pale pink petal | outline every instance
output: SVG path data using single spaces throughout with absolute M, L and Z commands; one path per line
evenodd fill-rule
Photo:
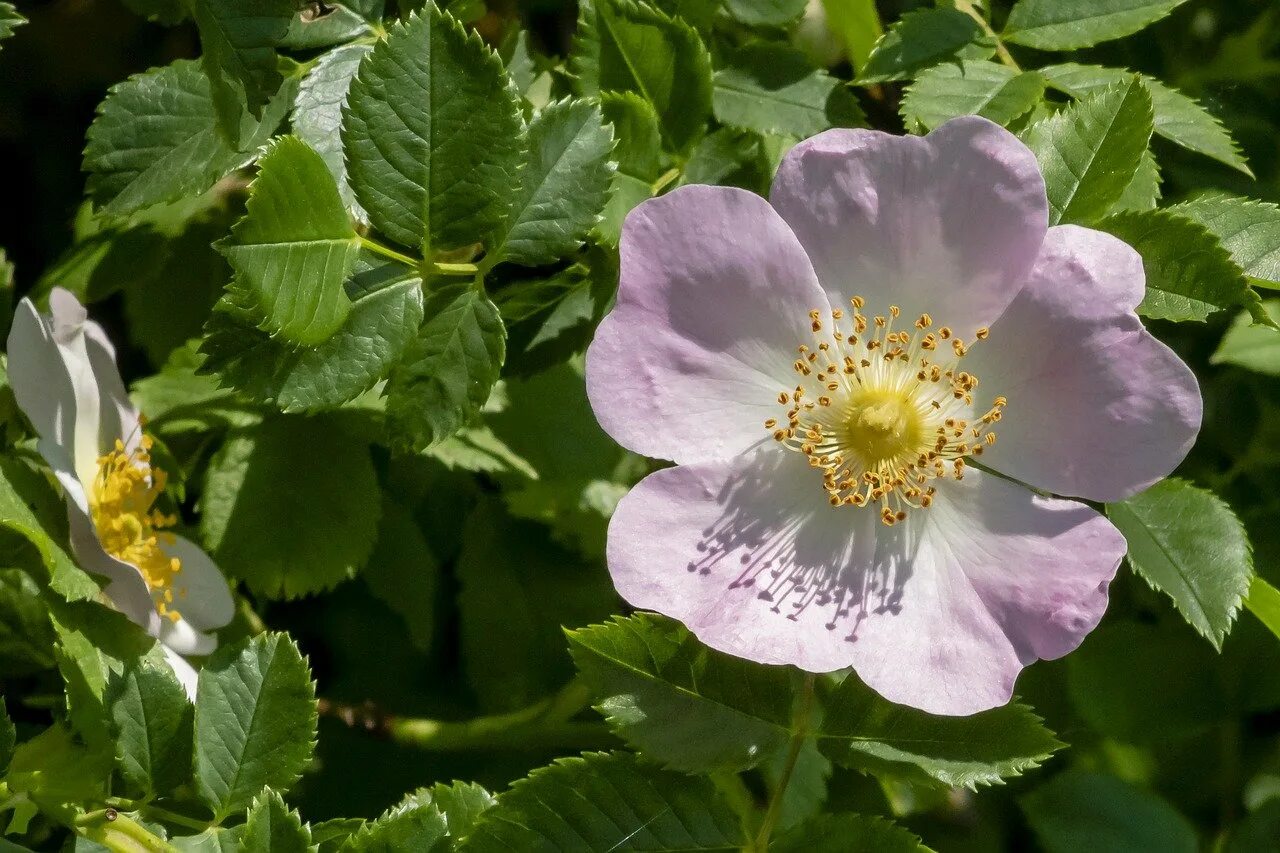
M 829 312 L 826 299 L 795 236 L 764 199 L 743 190 L 690 185 L 638 206 L 626 219 L 621 244 L 621 272 L 617 305 L 601 324 L 587 355 L 587 393 L 600 424 L 616 441 L 635 452 L 684 463 L 730 457 L 769 437 L 762 422 L 779 414 L 778 393 L 795 385 L 792 369 L 798 345 L 813 343 L 810 311 Z
M 1007 702 L 1020 668 L 1038 657 L 1056 657 L 1075 647 L 1103 614 L 1108 584 L 1126 548 L 1122 537 L 1102 516 L 1081 504 L 1038 497 L 1021 487 L 975 471 L 941 489 L 935 505 L 891 529 L 881 524 L 873 510 L 828 505 L 818 477 L 798 455 L 772 449 L 735 460 L 674 467 L 649 476 L 621 501 L 610 525 L 607 560 L 616 586 L 628 603 L 680 619 L 708 646 L 760 663 L 794 665 L 816 673 L 853 666 L 864 680 L 888 699 L 939 714 L 969 714 Z
M 235 612 L 235 605 L 226 580 L 217 566 L 205 551 L 188 539 L 174 535 L 172 543 L 161 539 L 161 546 L 166 553 L 181 560 L 181 569 L 171 585 L 175 596 L 173 606 L 193 628 L 203 631 L 213 631 L 231 622 Z
M 985 464 L 1042 490 L 1100 501 L 1117 501 L 1143 490 L 1172 472 L 1193 445 L 1203 414 L 1197 378 L 1174 352 L 1147 332 L 1133 310 L 1144 296 L 1145 280 L 1141 258 L 1132 248 L 1111 235 L 1074 226 L 1053 227 L 1024 289 L 991 329 L 991 338 L 973 348 L 963 366 L 980 379 L 979 394 L 983 401 L 1000 394 L 1010 401 L 995 429 L 998 439 L 982 458 Z
M 927 313 L 965 338 L 1000 315 L 1021 286 L 1047 229 L 1048 209 L 1044 184 L 1034 155 L 1012 134 L 986 119 L 970 116 L 949 121 L 925 137 L 897 136 L 870 130 L 832 129 L 800 143 L 785 156 L 772 186 L 771 201 L 801 241 L 833 305 L 845 305 L 852 295 L 866 296 L 871 313 L 885 313 L 891 304 L 900 306 L 908 318 Z

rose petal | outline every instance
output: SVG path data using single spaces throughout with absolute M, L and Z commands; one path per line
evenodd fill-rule
M 740 459 L 668 468 L 644 479 L 619 505 L 609 528 L 608 564 L 618 590 L 635 607 L 657 610 L 682 621 L 708 646 L 764 664 L 792 664 L 819 673 L 852 665 L 863 679 L 888 699 L 940 714 L 969 714 L 1007 702 L 1020 668 L 1038 657 L 1056 657 L 1075 647 L 1100 618 L 1106 603 L 1106 588 L 1126 548 L 1122 537 L 1102 516 L 1081 504 L 1038 497 L 1020 486 L 971 470 L 962 481 L 945 483 L 934 506 L 889 529 L 880 523 L 874 510 L 829 506 L 817 476 L 798 455 L 769 449 Z
M 617 442 L 639 453 L 684 463 L 732 456 L 768 437 L 763 421 L 779 415 L 778 392 L 795 387 L 793 365 L 798 345 L 814 343 L 809 311 L 830 311 L 804 252 L 784 222 L 762 198 L 742 190 L 691 185 L 641 205 L 627 217 L 621 245 L 621 275 L 617 305 L 602 322 L 587 355 L 587 391 L 600 424 Z
M 75 420 L 75 394 L 52 331 L 29 299 L 22 299 L 16 309 L 7 344 L 9 381 L 19 406 L 45 441 L 67 448 L 70 455 L 74 440 Z
M 1052 228 L 1025 288 L 991 329 L 991 338 L 975 347 L 965 359 L 965 368 L 979 377 L 981 402 L 999 393 L 1010 400 L 1002 420 L 994 427 L 998 440 L 982 459 L 993 468 L 1043 490 L 1101 501 L 1118 501 L 1148 487 L 1173 471 L 1192 447 L 1201 422 L 1202 403 L 1196 377 L 1174 352 L 1147 332 L 1133 310 L 1143 297 L 1145 282 L 1141 258 L 1132 248 L 1111 235 L 1074 226 Z
M 949 121 L 925 137 L 897 136 L 870 130 L 831 129 L 796 145 L 783 160 L 773 184 L 771 200 L 803 245 L 833 305 L 845 305 L 852 295 L 866 296 L 869 310 L 883 314 L 893 303 L 911 318 L 926 312 L 968 341 L 976 329 L 993 321 L 1016 295 L 1044 237 L 1049 216 L 1044 183 L 1033 154 L 1015 136 L 986 119 L 970 116 Z
M 161 540 L 162 550 L 181 561 L 181 568 L 172 585 L 175 596 L 174 607 L 186 621 L 199 630 L 210 631 L 223 627 L 234 618 L 235 605 L 226 580 L 215 563 L 203 549 L 184 537 L 174 535 L 172 543 Z

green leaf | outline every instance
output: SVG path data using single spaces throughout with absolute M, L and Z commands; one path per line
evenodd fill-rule
M 960 63 L 947 63 L 925 70 L 907 89 L 900 106 L 900 111 L 908 127 L 914 130 L 928 130 L 960 115 L 979 115 L 1006 126 L 1030 111 L 1041 101 L 1044 90 L 1044 79 L 1035 71 L 1017 72 L 994 62 L 967 60 Z
M 494 251 L 497 259 L 527 266 L 546 265 L 573 253 L 582 246 L 605 204 L 614 168 L 610 162 L 614 141 L 610 128 L 604 125 L 600 106 L 584 101 L 562 101 L 548 104 L 529 125 L 530 161 L 521 174 L 521 188 L 513 200 L 505 234 Z
M 525 145 L 519 102 L 499 59 L 475 33 L 468 34 L 456 20 L 429 3 L 425 10 L 389 27 L 388 33 L 361 62 L 358 75 L 351 83 L 343 113 L 342 138 L 351 186 L 376 229 L 402 245 L 419 249 L 428 259 L 437 251 L 483 242 L 504 220 L 511 194 L 516 190 Z
M 496 803 L 496 799 L 479 784 L 456 781 L 450 784 L 437 783 L 428 790 L 431 802 L 444 814 L 448 827 L 449 836 L 456 841 L 468 835 L 481 815 Z
M 607 92 L 634 92 L 652 104 L 659 119 L 663 139 L 673 152 L 688 152 L 703 132 L 711 109 L 712 94 L 710 57 L 699 35 L 688 25 L 642 3 L 625 0 L 585 0 L 579 4 L 578 29 L 568 63 L 580 94 L 591 96 Z
M 482 500 L 465 522 L 456 572 L 461 587 L 458 598 L 460 652 L 464 674 L 485 708 L 501 710 L 523 707 L 562 686 L 573 672 L 561 626 L 578 626 L 605 618 L 618 604 L 606 573 L 553 543 L 542 526 L 509 518 L 494 499 Z
M 1161 188 L 1161 175 L 1158 163 L 1149 148 L 1144 154 L 1138 168 L 1131 181 L 1115 204 L 1108 210 L 1108 215 L 1126 212 L 1141 212 L 1155 209 L 1162 195 Z
M 244 579 L 257 594 L 269 597 L 294 597 L 326 589 L 353 575 L 371 554 L 376 538 L 380 503 L 377 479 L 366 445 L 354 440 L 334 419 L 281 416 L 264 421 L 260 426 L 231 435 L 208 466 L 202 501 L 201 533 L 220 567 L 232 575 Z
M 763 133 L 781 133 L 804 138 L 832 127 L 855 127 L 865 124 L 865 118 L 850 88 L 841 81 L 813 67 L 803 53 L 786 45 L 758 42 L 742 47 L 730 57 L 727 65 L 716 72 L 714 80 L 714 110 L 717 121 Z
M 739 187 L 767 194 L 772 170 L 759 134 L 734 128 L 720 128 L 704 137 L 694 149 L 681 174 L 681 184 L 713 184 Z
M 341 137 L 342 111 L 351 84 L 363 59 L 373 48 L 368 44 L 347 44 L 323 54 L 302 81 L 292 110 L 292 126 L 294 134 L 320 155 L 337 183 L 339 194 L 344 204 L 363 220 L 368 216 L 357 202 L 348 178 Z
M 459 848 L 459 853 L 506 853 L 515 849 L 532 853 L 593 853 L 597 851 L 645 851 L 649 852 L 739 851 L 746 841 L 738 818 L 704 777 L 692 777 L 640 764 L 634 756 L 621 753 L 588 753 L 580 757 L 563 758 L 514 783 L 482 817 Z
M 275 46 L 285 38 L 291 21 L 300 4 L 300 0 L 191 0 L 190 9 L 200 35 L 203 68 L 210 81 L 214 106 L 224 133 L 234 143 L 240 142 L 240 115 L 245 108 L 255 116 L 260 115 L 261 107 L 278 87 L 281 80 Z
M 431 294 L 425 309 L 428 318 L 391 373 L 386 389 L 388 431 L 395 445 L 417 451 L 429 448 L 457 432 L 477 415 L 497 379 L 505 356 L 505 330 L 497 310 L 477 285 L 466 283 L 439 288 Z
M 1254 575 L 1245 606 L 1280 640 L 1280 591 L 1261 577 Z
M 250 807 L 245 824 L 239 828 L 238 848 L 248 853 L 310 853 L 312 840 L 310 832 L 296 811 L 290 810 L 276 791 L 268 789 L 258 796 Z
M 1089 224 L 1106 213 L 1121 197 L 1137 171 L 1152 134 L 1153 114 L 1151 95 L 1135 74 L 1124 81 L 1083 99 L 1052 116 L 1031 126 L 1024 134 L 1024 140 L 1036 155 L 1045 177 L 1050 206 L 1050 224 L 1069 223 Z
M 359 38 L 371 36 L 374 32 L 369 21 L 358 11 L 347 7 L 353 4 L 326 3 L 322 4 L 313 2 L 306 5 L 292 17 L 287 31 L 280 44 L 284 47 L 302 50 L 340 46 Z
M 52 668 L 56 665 L 53 653 L 55 638 L 46 607 L 40 596 L 40 589 L 30 575 L 22 569 L 0 569 L 0 666 L 11 677 L 21 677 Z M 27 544 L 35 562 L 41 560 L 34 545 Z
M 936 781 L 948 786 L 972 788 L 995 783 L 1037 767 L 1062 745 L 1028 707 L 1014 703 L 967 717 L 937 716 L 886 701 L 851 674 L 836 689 L 820 691 L 826 715 L 817 732 L 820 750 L 838 764 L 873 773 L 887 772 L 918 782 Z
M 115 741 L 117 766 L 124 779 L 147 799 L 166 795 L 189 780 L 191 771 L 193 709 L 186 693 L 168 665 L 147 660 L 129 662 L 122 673 L 111 678 L 104 699 L 110 713 L 112 734 Z
M 793 689 L 787 668 L 762 666 L 706 648 L 678 623 L 648 613 L 569 632 L 570 650 L 580 673 L 590 686 L 611 729 L 647 758 L 683 772 L 740 771 L 754 767 L 787 744 L 792 734 Z
M 0 2 L 0 40 L 9 38 L 17 28 L 28 23 L 27 19 L 19 13 L 14 5 L 8 2 Z
M 1107 514 L 1127 540 L 1129 565 L 1154 588 L 1167 594 L 1188 623 L 1220 650 L 1253 577 L 1252 550 L 1243 526 L 1227 504 L 1212 493 L 1182 480 L 1170 478 L 1122 502 L 1108 505 Z M 1280 333 L 1266 328 L 1264 332 L 1280 340 Z
M 1005 40 L 1044 50 L 1073 50 L 1129 35 L 1168 15 L 1187 0 L 1018 0 L 1011 12 L 1002 35 Z
M 349 838 L 355 834 L 365 825 L 366 821 L 362 818 L 335 818 L 316 823 L 309 824 L 313 843 L 318 846 L 320 853 L 331 853 L 340 849 L 341 845 Z
M 820 816 L 794 827 L 771 843 L 769 849 L 775 853 L 921 853 L 929 850 L 913 833 L 881 817 L 855 814 L 831 814 Z
M 67 809 L 67 804 L 104 797 L 111 770 L 110 752 L 104 748 L 86 747 L 76 739 L 71 727 L 56 722 L 48 728 L 17 746 L 10 762 L 5 780 L 11 795 L 23 795 L 52 810 Z
M 652 186 L 649 182 L 618 171 L 613 177 L 609 198 L 596 231 L 601 241 L 606 245 L 616 247 L 619 242 L 623 222 L 628 213 L 638 205 L 654 195 Z
M 1141 76 L 1152 97 L 1154 114 L 1154 132 L 1178 145 L 1208 156 L 1251 176 L 1251 172 L 1236 143 L 1220 121 L 1194 99 L 1148 75 Z M 1065 63 L 1038 69 L 1052 87 L 1076 98 L 1086 97 L 1128 78 L 1133 73 L 1123 69 Z
M 0 529 L 30 543 L 32 563 L 14 561 L 10 563 L 28 570 L 42 585 L 47 583 L 50 590 L 69 601 L 97 600 L 100 596 L 99 584 L 77 565 L 60 543 L 66 541 L 65 506 L 62 499 L 51 487 L 46 476 L 12 458 L 0 459 Z
M 341 847 L 342 853 L 398 853 L 411 850 L 423 853 L 445 853 L 451 849 L 446 819 L 429 797 L 411 794 L 398 804 L 385 812 L 374 821 L 368 822 Z
M 283 634 L 269 633 L 218 650 L 200 671 L 194 726 L 196 788 L 202 800 L 212 808 L 218 821 L 249 806 L 266 786 L 283 792 L 298 778 L 311 756 L 316 735 L 317 716 L 314 687 L 308 667 L 293 641 Z
M 260 170 L 250 189 L 246 216 L 233 227 L 231 236 L 220 248 L 238 274 L 241 285 L 253 294 L 266 319 L 265 331 L 277 333 L 299 345 L 314 346 L 331 337 L 343 324 L 352 308 L 342 285 L 353 270 L 360 244 L 328 168 L 321 156 L 296 137 L 287 136 L 274 141 L 260 158 Z
M 1203 321 L 1223 309 L 1244 305 L 1257 318 L 1261 308 L 1260 300 L 1248 287 L 1239 268 L 1215 237 L 1201 225 L 1167 210 L 1115 214 L 1098 223 L 1099 228 L 1115 235 L 1136 249 L 1142 256 L 1146 273 L 1147 293 L 1137 310 L 1145 317 L 1178 321 Z
M 13 756 L 16 743 L 16 727 L 7 712 L 7 707 L 4 697 L 0 696 L 0 774 L 4 773 L 8 767 Z
M 805 7 L 805 0 L 724 0 L 724 7 L 734 19 L 750 27 L 784 27 L 797 19 L 803 14 Z M 714 12 L 715 4 L 709 4 Z
M 1074 853 L 1085 849 L 1099 853 L 1127 853 L 1140 850 L 1161 851 L 1165 853 L 1195 853 L 1199 848 L 1196 832 L 1187 820 L 1163 799 L 1112 776 L 1088 773 L 1071 772 L 1062 774 L 1021 799 L 1020 804 L 1046 853 Z
M 778 813 L 777 828 L 786 829 L 813 818 L 822 812 L 828 797 L 828 782 L 833 770 L 832 762 L 822 754 L 813 738 L 806 738 L 797 754 L 791 775 L 785 789 L 780 792 L 781 802 Z M 760 769 L 770 796 L 776 795 L 788 762 L 791 747 L 788 743 L 778 749 L 761 764 Z
M 1190 219 L 1204 226 L 1218 239 L 1244 273 L 1264 286 L 1280 289 L 1280 208 L 1273 204 L 1216 192 L 1167 208 L 1172 212 Z
M 863 68 L 875 43 L 882 34 L 882 26 L 875 0 L 821 0 L 822 9 L 825 13 L 829 31 L 839 37 L 856 72 Z
M 618 165 L 618 170 L 641 180 L 651 181 L 657 178 L 660 170 L 661 134 L 657 116 L 651 104 L 640 96 L 632 92 L 605 92 L 600 94 L 600 102 L 604 118 L 613 128 L 616 145 L 613 153 Z
M 304 411 L 334 407 L 354 399 L 384 377 L 416 335 L 423 316 L 422 284 L 416 273 L 407 268 L 363 255 L 357 261 L 356 274 L 345 285 L 353 308 L 340 330 L 317 347 L 292 347 L 261 330 L 262 316 L 251 293 L 233 281 L 208 322 L 200 351 L 207 357 L 201 370 L 218 374 L 224 383 L 258 402 L 274 404 L 284 411 Z
M 253 161 L 286 114 L 293 97 L 293 85 L 288 80 L 263 110 L 260 122 L 245 113 L 241 117 L 239 145 L 231 145 L 217 129 L 209 81 L 193 61 L 183 60 L 134 76 L 111 88 L 88 132 L 83 167 L 88 174 L 87 191 L 107 214 L 124 214 L 157 204 L 202 194 L 226 174 Z
M 1236 317 L 1210 360 L 1211 364 L 1234 364 L 1259 373 L 1280 377 L 1280 334 L 1273 328 L 1257 324 L 1248 312 L 1242 312 Z M 1262 310 L 1273 316 L 1280 316 L 1280 300 L 1270 300 L 1263 303 Z
M 514 474 L 536 480 L 538 474 L 526 460 L 515 452 L 486 426 L 477 425 L 464 428 L 429 451 L 430 455 L 450 469 L 493 474 Z
M 420 528 L 409 511 L 384 493 L 376 545 L 361 573 L 371 591 L 401 617 L 415 645 L 424 651 L 429 650 L 434 635 L 436 602 L 441 570 Z
M 869 83 L 908 79 L 933 66 L 950 61 L 987 59 L 995 53 L 996 39 L 985 33 L 976 20 L 965 12 L 952 8 L 914 10 L 905 14 L 880 38 L 859 75 L 858 82 Z

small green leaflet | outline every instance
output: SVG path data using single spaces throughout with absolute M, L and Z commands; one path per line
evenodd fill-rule
M 1280 289 L 1280 208 L 1273 204 L 1227 194 L 1214 192 L 1168 208 L 1172 212 L 1190 219 L 1204 226 L 1216 237 L 1247 276 L 1261 286 Z
M 604 124 L 600 107 L 585 101 L 559 101 L 542 109 L 529 126 L 529 162 L 521 173 L 521 188 L 514 198 L 506 225 L 506 233 L 493 252 L 497 259 L 527 266 L 548 265 L 580 248 L 605 206 L 614 168 L 609 159 L 615 142 L 610 127 Z
M 260 122 L 242 113 L 238 147 L 229 143 L 217 128 L 209 82 L 195 61 L 179 60 L 169 65 L 137 75 L 111 88 L 88 132 L 83 167 L 88 174 L 87 191 L 110 214 L 124 214 L 149 206 L 203 193 L 226 174 L 253 161 L 285 116 L 293 97 L 295 83 L 288 79 L 264 109 Z
M 1235 141 L 1217 118 L 1194 99 L 1148 75 L 1141 76 L 1152 97 L 1155 133 L 1187 149 L 1203 154 L 1251 176 L 1251 172 Z M 1067 63 L 1038 69 L 1051 86 L 1075 98 L 1081 98 L 1105 89 L 1128 78 L 1133 73 L 1123 69 Z
M 1151 96 L 1138 77 L 1134 75 L 1126 80 L 1078 102 L 1028 128 L 1022 137 L 1036 155 L 1044 174 L 1050 206 L 1050 224 L 1069 223 L 1089 224 L 1104 215 L 1122 196 L 1137 171 L 1152 135 L 1153 115 Z
M 129 662 L 122 673 L 113 676 L 107 687 L 104 699 L 111 716 L 117 766 L 125 781 L 148 799 L 164 795 L 186 782 L 190 778 L 192 753 L 192 707 L 184 690 L 167 664 L 141 659 Z
M 820 815 L 793 828 L 777 837 L 770 845 L 771 853 L 926 853 L 930 850 L 914 834 L 882 817 L 847 813 Z
M 1232 364 L 1267 375 L 1280 376 L 1280 332 L 1270 327 L 1257 324 L 1248 312 L 1241 312 L 1235 319 L 1223 338 L 1217 350 L 1210 358 L 1211 364 Z M 1262 310 L 1272 317 L 1280 317 L 1280 300 L 1268 300 L 1262 304 Z
M 1129 35 L 1166 16 L 1187 0 L 1019 0 L 1011 11 L 1002 36 L 1007 41 L 1044 50 L 1073 50 Z
M 931 67 L 960 60 L 982 60 L 994 55 L 996 39 L 985 32 L 973 17 L 955 8 L 918 9 L 904 14 L 879 40 L 858 77 L 858 83 L 872 83 L 908 79 Z
M 471 833 L 458 848 L 459 853 L 506 853 L 517 850 L 532 853 L 554 853 L 599 851 L 660 853 L 664 851 L 737 853 L 747 840 L 739 819 L 707 778 L 682 774 L 641 764 L 635 755 L 616 753 L 587 753 L 580 757 L 562 758 L 518 781 L 479 817 Z
M 367 215 L 356 201 L 348 179 L 341 138 L 342 110 L 349 88 L 362 60 L 373 47 L 363 44 L 349 44 L 337 48 L 322 55 L 302 81 L 292 112 L 292 126 L 294 134 L 321 155 L 337 182 L 339 193 L 344 203 L 361 220 L 367 219 Z
M 394 443 L 404 449 L 424 450 L 454 434 L 477 415 L 497 379 L 505 354 L 505 330 L 497 310 L 478 286 L 469 282 L 440 288 L 432 293 L 425 308 L 427 319 L 391 373 L 386 390 L 388 430 Z
M 197 792 L 219 820 L 249 806 L 266 787 L 284 791 L 299 777 L 312 752 L 316 735 L 317 717 L 314 688 L 309 669 L 293 641 L 283 634 L 269 633 L 218 650 L 201 669 L 195 709 L 195 777 Z
M 1128 541 L 1128 564 L 1154 588 L 1167 593 L 1188 623 L 1220 650 L 1253 577 L 1252 550 L 1243 526 L 1229 507 L 1214 494 L 1172 477 L 1122 502 L 1108 505 L 1107 514 Z M 1258 330 L 1279 338 L 1273 329 Z
M 805 10 L 805 0 L 724 0 L 724 6 L 731 16 L 745 25 L 753 27 L 783 27 L 796 20 Z M 709 10 L 705 16 L 709 24 L 718 4 L 713 0 L 684 0 L 683 5 L 698 3 Z M 692 22 L 691 18 L 680 9 L 676 13 Z
M 1213 235 L 1201 225 L 1168 210 L 1153 210 L 1113 215 L 1099 222 L 1098 227 L 1119 237 L 1138 251 L 1143 258 L 1147 281 L 1147 292 L 1137 312 L 1150 318 L 1180 321 L 1203 321 L 1223 309 L 1240 306 L 1246 307 L 1258 322 L 1268 322 L 1258 297 L 1247 285 L 1240 269 Z
M 200 34 L 203 68 L 210 82 L 213 101 L 222 132 L 233 145 L 241 143 L 241 113 L 246 109 L 255 116 L 260 116 L 262 107 L 281 82 L 275 46 L 284 39 L 292 19 L 300 5 L 300 0 L 190 0 L 192 14 Z
M 747 45 L 732 54 L 725 66 L 716 72 L 714 80 L 713 105 L 716 118 L 723 123 L 763 133 L 779 133 L 804 138 L 832 127 L 855 127 L 865 123 L 865 118 L 850 88 L 841 81 L 813 67 L 803 53 L 786 45 L 758 43 Z
M 1187 820 L 1163 799 L 1115 777 L 1092 773 L 1068 772 L 1054 778 L 1022 798 L 1020 804 L 1046 853 L 1078 853 L 1082 850 L 1125 851 L 1160 851 L 1164 853 L 1194 853 L 1200 848 L 1196 832 Z
M 344 853 L 398 853 L 403 850 L 418 853 L 444 853 L 452 849 L 446 819 L 428 795 L 415 792 L 410 794 L 375 820 L 367 822 L 339 848 Z
M 17 28 L 26 24 L 27 20 L 23 15 L 19 13 L 14 5 L 8 2 L 0 2 L 0 40 L 10 37 Z
M 354 267 L 360 244 L 332 177 L 322 157 L 295 136 L 285 136 L 273 142 L 260 159 L 260 171 L 250 189 L 246 216 L 233 227 L 231 237 L 220 247 L 246 287 L 254 294 L 266 320 L 265 329 L 303 346 L 315 346 L 332 336 L 343 324 L 352 308 L 343 286 Z
M 303 823 L 297 811 L 289 809 L 277 791 L 268 788 L 250 806 L 245 823 L 236 829 L 238 848 L 248 853 L 308 853 L 312 850 L 309 826 Z
M 1108 215 L 1133 211 L 1137 212 L 1155 209 L 1162 195 L 1161 188 L 1162 179 L 1159 164 L 1149 148 L 1144 154 L 1132 179 L 1120 197 L 1108 211 Z
M 424 10 L 390 26 L 387 34 L 361 62 L 343 110 L 342 137 L 351 188 L 375 227 L 388 237 L 431 258 L 435 252 L 485 241 L 506 217 L 510 197 L 517 187 L 526 143 L 517 96 L 498 58 L 474 32 L 469 35 L 458 21 L 429 4 Z
M 616 146 L 613 152 L 620 172 L 645 181 L 651 181 L 657 178 L 660 170 L 661 134 L 656 113 L 649 102 L 633 92 L 606 92 L 599 95 L 605 121 L 612 125 Z
M 888 702 L 850 673 L 837 688 L 819 690 L 825 715 L 816 733 L 821 751 L 838 764 L 875 773 L 891 773 L 914 781 L 972 788 L 993 784 L 1037 767 L 1063 746 L 1027 706 L 1015 703 L 966 717 L 938 716 Z
M 579 5 L 578 29 L 570 56 L 570 66 L 579 94 L 591 96 L 607 92 L 634 92 L 649 101 L 658 116 L 664 142 L 673 152 L 688 152 L 704 130 L 706 117 L 711 113 L 711 61 L 701 38 L 690 26 L 643 3 L 630 0 L 584 0 Z
M 268 597 L 294 597 L 327 589 L 352 576 L 367 561 L 376 541 L 380 507 L 377 476 L 366 444 L 351 436 L 335 416 L 311 417 L 284 415 L 269 419 L 255 428 L 232 433 L 210 462 L 204 484 L 201 532 L 221 569 L 245 580 L 256 594 Z
M 683 772 L 740 771 L 756 765 L 787 744 L 791 734 L 793 692 L 790 673 L 786 668 L 761 666 L 706 648 L 678 623 L 648 613 L 569 632 L 570 649 L 581 675 L 589 682 L 612 729 L 648 758 Z
M 1044 79 L 1035 71 L 1017 72 L 995 62 L 967 60 L 961 63 L 947 63 L 925 70 L 907 89 L 900 108 L 904 120 L 911 130 L 930 130 L 951 119 L 963 115 L 979 115 L 1006 126 L 1027 113 L 1041 102 L 1045 86 Z
M 1280 640 L 1280 590 L 1278 590 L 1260 576 L 1255 576 L 1251 584 L 1248 596 L 1245 602 L 1246 607 Z
M 361 574 L 371 591 L 404 620 L 404 627 L 416 646 L 425 651 L 429 649 L 434 635 L 437 592 L 441 576 L 441 569 L 420 528 L 409 511 L 384 493 L 377 542 Z

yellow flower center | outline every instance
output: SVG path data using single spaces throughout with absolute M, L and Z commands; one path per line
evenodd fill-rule
M 979 378 L 959 368 L 970 347 L 946 326 L 936 329 L 929 314 L 920 315 L 910 331 L 893 329 L 902 312 L 892 305 L 887 316 L 863 316 L 863 298 L 852 298 L 853 313 L 844 329 L 845 312 L 838 308 L 830 314 L 830 331 L 820 311 L 809 312 L 816 345 L 800 345 L 794 367 L 799 384 L 778 394 L 778 402 L 786 408 L 784 417 L 765 420 L 765 426 L 779 443 L 806 456 L 811 466 L 821 471 L 823 486 L 832 505 L 879 506 L 881 520 L 889 526 L 905 519 L 909 510 L 930 507 L 937 491 L 930 481 L 942 478 L 963 479 L 966 458 L 980 456 L 997 438 L 989 427 L 1000 420 L 1008 400 L 998 395 L 986 412 L 978 416 L 972 406 Z M 986 340 L 990 333 L 984 328 L 976 331 L 977 340 Z
M 165 488 L 166 472 L 152 467 L 150 452 L 153 442 L 149 436 L 144 436 L 138 448 L 127 451 L 122 441 L 117 440 L 114 449 L 98 459 L 98 471 L 89 495 L 91 517 L 104 550 L 116 558 L 137 568 L 152 592 L 159 613 L 174 622 L 180 620 L 179 612 L 172 606 L 174 601 L 173 584 L 181 569 L 181 561 L 164 552 L 160 543 L 173 544 L 175 538 L 162 530 L 177 524 L 177 518 L 154 509 L 154 504 Z

